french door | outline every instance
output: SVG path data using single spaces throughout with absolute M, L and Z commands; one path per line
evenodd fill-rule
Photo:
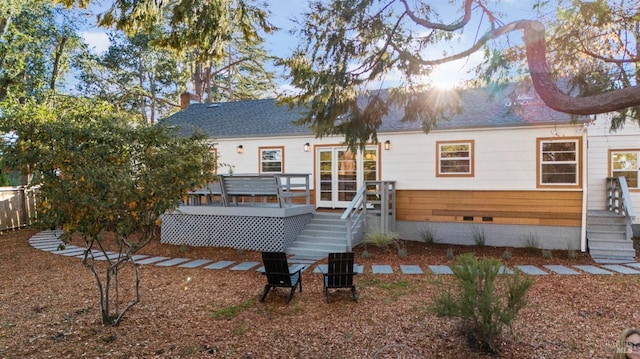
M 378 180 L 378 159 L 377 146 L 366 147 L 364 152 L 358 151 L 356 154 L 350 151 L 345 147 L 317 147 L 316 156 L 316 206 L 324 208 L 346 208 L 355 196 L 359 188 L 366 180 Z

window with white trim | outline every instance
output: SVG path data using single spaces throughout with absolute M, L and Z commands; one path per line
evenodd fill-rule
M 437 164 L 436 175 L 442 177 L 470 177 L 474 175 L 474 166 L 473 162 L 474 154 L 474 140 L 469 140 L 467 141 L 444 141 L 436 143 L 437 149 Z
M 638 179 L 640 175 L 640 162 L 638 161 L 640 157 L 640 149 L 632 149 L 630 150 L 610 150 L 610 173 L 612 177 L 625 177 L 629 189 L 640 189 Z
M 580 174 L 579 172 L 580 164 L 579 160 L 580 156 L 580 139 L 538 139 L 538 157 L 539 161 L 538 168 L 538 186 L 580 186 Z
M 284 168 L 283 163 L 283 157 L 284 147 L 272 147 L 270 148 L 259 148 L 260 158 L 260 173 L 282 173 Z

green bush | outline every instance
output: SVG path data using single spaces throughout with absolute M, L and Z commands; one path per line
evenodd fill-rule
M 449 288 L 442 291 L 436 299 L 433 309 L 436 315 L 461 318 L 463 322 L 463 327 L 469 334 L 472 343 L 477 344 L 479 348 L 495 354 L 498 352 L 495 343 L 505 327 L 509 328 L 518 311 L 526 305 L 525 294 L 533 283 L 531 279 L 516 269 L 513 275 L 501 275 L 497 281 L 501 266 L 500 260 L 493 258 L 479 260 L 472 254 L 467 253 L 457 257 L 456 264 L 451 267 L 456 279 L 455 286 L 457 290 Z
M 521 239 L 525 248 L 529 251 L 529 252 L 534 253 L 540 248 L 540 242 L 536 234 L 531 232 L 526 235 L 524 235 Z
M 370 232 L 365 235 L 364 244 L 367 245 L 373 245 L 380 248 L 387 248 L 392 245 L 397 246 L 399 239 L 399 234 L 393 232 L 373 231 L 375 232 Z
M 438 243 L 437 236 L 437 231 L 432 228 L 429 226 L 425 226 L 425 227 L 421 229 L 418 233 L 422 241 L 428 244 Z
M 445 255 L 448 260 L 452 260 L 454 259 L 454 255 L 453 250 L 450 246 L 448 249 L 447 247 L 446 253 Z
M 502 259 L 506 261 L 510 260 L 512 257 L 512 255 L 509 249 L 507 249 L 509 248 L 505 249 L 502 255 Z
M 478 225 L 476 225 L 472 227 L 472 235 L 474 239 L 475 244 L 480 247 L 484 247 L 486 244 L 486 238 L 485 233 L 483 228 Z

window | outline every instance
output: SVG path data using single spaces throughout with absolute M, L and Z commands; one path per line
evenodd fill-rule
M 472 177 L 474 174 L 473 170 L 474 146 L 474 141 L 471 140 L 467 141 L 443 142 L 436 142 L 437 162 L 436 174 L 440 177 Z
M 577 138 L 548 139 L 540 138 L 538 141 L 538 186 L 542 187 L 547 186 L 580 186 L 580 164 L 579 159 L 580 155 L 581 139 Z
M 640 189 L 638 181 L 640 170 L 640 164 L 638 160 L 640 157 L 640 149 L 633 149 L 629 150 L 609 150 L 610 166 L 610 175 L 613 177 L 625 177 L 628 188 L 637 190 Z
M 276 147 L 274 148 L 259 148 L 260 158 L 260 173 L 282 173 L 284 168 L 283 161 L 283 155 L 284 147 Z

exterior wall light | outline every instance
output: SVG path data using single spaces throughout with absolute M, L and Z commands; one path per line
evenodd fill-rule
M 310 142 L 309 144 L 308 142 L 304 144 L 304 152 L 309 152 L 310 148 Z
M 243 145 L 239 145 L 238 147 L 237 145 L 237 152 L 238 154 L 242 154 L 244 150 L 243 147 Z
M 384 143 L 384 149 L 386 150 L 390 150 L 391 145 L 390 140 L 386 140 Z

